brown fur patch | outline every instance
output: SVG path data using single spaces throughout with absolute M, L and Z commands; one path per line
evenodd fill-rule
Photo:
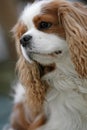
M 25 24 L 19 21 L 15 26 L 13 29 L 14 36 L 19 39 L 20 39 L 20 38 L 27 30 L 27 26 L 25 25 L 23 25 Z
M 28 123 L 25 117 L 25 113 L 23 103 L 17 103 L 19 104 L 15 104 L 15 107 L 14 105 L 13 111 L 11 115 L 11 127 L 17 130 L 21 130 L 19 129 L 23 130 L 26 130 L 29 126 L 30 125 L 29 122 Z
M 43 105 L 45 98 L 46 93 L 48 89 L 48 85 L 44 82 L 41 81 L 39 68 L 38 65 L 39 64 L 34 63 L 30 64 L 22 57 L 21 57 L 18 62 L 17 66 L 20 83 L 21 82 L 25 88 L 26 94 L 26 102 L 27 108 L 28 106 L 31 112 L 31 116 L 32 120 L 39 114 L 43 111 Z
M 67 4 L 62 4 L 59 9 L 59 14 L 58 14 L 60 17 L 61 22 L 65 29 L 67 44 L 68 42 L 69 47 L 72 60 L 75 66 L 75 68 L 80 77 L 85 78 L 87 78 L 87 9 L 84 5 L 73 3 L 75 4 L 65 3 Z
M 45 115 L 42 114 L 38 119 L 39 120 L 34 121 L 30 121 L 29 117 L 28 116 L 30 115 L 27 115 L 25 107 L 25 103 L 22 102 L 20 103 L 15 104 L 15 105 L 13 109 L 13 113 L 12 111 L 10 122 L 11 120 L 11 127 L 16 130 L 34 130 L 42 125 L 46 122 L 46 118 Z
M 19 20 L 17 24 L 16 24 L 12 30 L 14 38 L 15 38 L 16 44 L 16 48 L 18 56 L 21 56 L 22 54 L 20 44 L 20 39 L 23 34 L 27 31 L 27 29 L 26 25 L 25 25 L 21 22 Z
M 65 38 L 65 32 L 63 26 L 62 27 L 60 23 L 59 25 L 58 16 L 58 2 L 52 2 L 48 4 L 43 6 L 42 11 L 41 10 L 42 14 L 35 17 L 34 17 L 33 21 L 37 29 L 38 29 L 38 27 L 41 21 L 42 22 L 43 21 L 52 23 L 52 26 L 48 29 L 39 30 L 45 32 L 45 33 L 56 34 L 63 38 Z
M 39 66 L 40 73 L 40 77 L 42 77 L 48 73 L 49 73 L 55 70 L 56 69 L 56 65 L 54 64 L 46 65 L 46 66 L 38 64 Z

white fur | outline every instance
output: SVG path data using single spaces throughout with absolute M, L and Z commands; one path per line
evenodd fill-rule
M 17 103 L 22 102 L 26 99 L 24 99 L 25 91 L 23 86 L 19 83 L 18 83 L 13 87 L 15 88 L 13 88 L 15 92 L 14 99 L 14 103 Z
M 22 51 L 24 55 L 25 59 L 29 60 L 28 59 L 29 54 L 35 60 L 36 60 L 41 63 L 45 64 L 54 63 L 55 61 L 56 66 L 56 70 L 42 77 L 42 80 L 46 80 L 48 83 L 50 87 L 46 97 L 46 102 L 47 100 L 45 107 L 47 106 L 49 113 L 50 111 L 50 116 L 46 124 L 38 130 L 87 130 L 87 79 L 80 79 L 74 68 L 74 66 L 71 60 L 71 58 L 68 50 L 68 46 L 66 42 L 64 40 L 57 36 L 53 34 L 47 34 L 39 31 L 35 29 L 33 21 L 33 19 L 36 15 L 41 13 L 40 11 L 42 6 L 44 3 L 45 2 L 40 2 L 40 3 L 32 5 L 31 8 L 26 7 L 21 17 L 21 19 L 27 26 L 29 30 L 24 34 L 24 35 L 28 34 L 33 36 L 32 45 L 32 50 L 31 50 L 28 48 L 25 49 L 26 52 Z M 15 102 L 18 102 L 24 100 L 24 88 L 22 91 L 22 87 L 20 84 L 17 91 L 16 90 Z M 55 57 L 56 58 L 46 55 L 57 50 L 62 50 L 62 54 Z M 41 54 L 36 54 L 32 52 L 36 52 Z M 24 54 L 28 54 L 27 56 Z
M 35 3 L 31 5 L 31 8 L 29 3 L 28 5 L 27 5 L 24 10 L 20 18 L 21 22 L 22 20 L 24 24 L 25 22 L 25 26 L 26 24 L 28 28 L 29 29 L 33 27 L 35 27 L 33 23 L 33 18 L 37 15 L 41 14 L 41 9 L 42 5 L 49 2 L 50 1 L 43 0 L 45 1 L 35 2 Z
M 1 129 L 4 130 L 15 130 L 12 128 L 11 127 L 9 124 L 7 124 Z
M 74 69 L 74 66 L 73 66 L 71 61 L 69 57 L 69 54 L 67 54 L 61 59 L 59 59 L 58 64 L 58 68 L 53 72 L 49 74 L 44 77 L 43 76 L 43 80 L 47 80 L 51 87 L 51 89 L 48 93 L 46 98 L 50 113 L 50 118 L 46 125 L 45 125 L 39 130 L 87 130 L 87 81 L 85 78 L 84 81 L 81 81 L 81 79 L 79 79 L 77 74 Z
M 42 60 L 42 62 L 40 61 L 41 63 L 46 64 L 51 63 L 49 62 L 53 62 L 57 59 L 55 58 L 53 58 L 49 56 L 45 55 L 41 57 L 41 55 L 38 55 L 38 53 L 43 54 L 49 54 L 54 52 L 60 50 L 63 52 L 61 53 L 65 53 L 65 52 L 67 49 L 67 45 L 64 40 L 57 36 L 53 34 L 47 34 L 37 30 L 34 28 L 31 29 L 24 34 L 25 35 L 29 34 L 29 35 L 33 36 L 33 38 L 30 44 L 31 44 L 32 50 L 31 50 L 27 47 L 28 48 L 23 47 L 25 48 L 22 47 L 22 52 L 26 60 L 30 61 L 30 63 L 32 58 L 35 60 L 40 60 L 38 59 Z M 63 49 L 66 48 L 65 50 Z M 38 57 L 40 56 L 41 58 Z M 34 55 L 35 53 L 35 57 Z M 45 61 L 44 59 L 45 57 Z

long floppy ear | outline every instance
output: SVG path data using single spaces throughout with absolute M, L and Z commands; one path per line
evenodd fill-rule
M 83 78 L 87 78 L 87 7 L 81 4 L 77 3 L 74 3 L 66 2 L 62 4 L 61 4 L 58 10 L 58 16 L 60 21 L 64 28 L 66 35 L 66 40 L 68 44 L 71 57 L 73 62 L 75 66 L 76 71 L 78 72 L 79 76 Z
M 14 26 L 12 30 L 11 30 L 13 34 L 13 38 L 15 39 L 16 47 L 17 52 L 18 56 L 22 56 L 20 45 L 20 37 L 27 31 L 27 27 L 22 23 L 24 22 L 18 21 L 16 25 Z

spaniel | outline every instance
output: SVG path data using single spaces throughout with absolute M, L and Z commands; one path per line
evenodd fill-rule
M 71 2 L 63 0 L 44 0 L 42 1 L 38 1 L 31 5 L 27 5 L 21 15 L 16 25 L 13 29 L 14 37 L 15 37 L 16 45 L 18 56 L 17 68 L 18 76 L 18 82 L 15 88 L 14 104 L 13 111 L 11 117 L 11 128 L 14 130 L 37 130 L 35 129 L 44 130 L 87 130 L 87 7 L 81 3 L 75 2 Z

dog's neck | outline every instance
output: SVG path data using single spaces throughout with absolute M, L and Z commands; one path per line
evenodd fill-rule
M 65 53 L 62 57 L 59 57 L 58 62 L 56 64 L 56 69 L 50 73 L 46 74 L 42 79 L 42 80 L 46 80 L 48 82 L 49 86 L 50 86 L 54 89 L 59 91 L 56 92 L 68 91 L 66 90 L 71 90 L 80 91 L 78 92 L 82 91 L 79 89 L 84 89 L 85 86 L 87 86 L 87 82 L 86 79 L 81 79 L 78 74 L 75 70 L 75 68 L 70 56 L 69 52 Z M 83 88 L 80 88 L 81 85 Z

